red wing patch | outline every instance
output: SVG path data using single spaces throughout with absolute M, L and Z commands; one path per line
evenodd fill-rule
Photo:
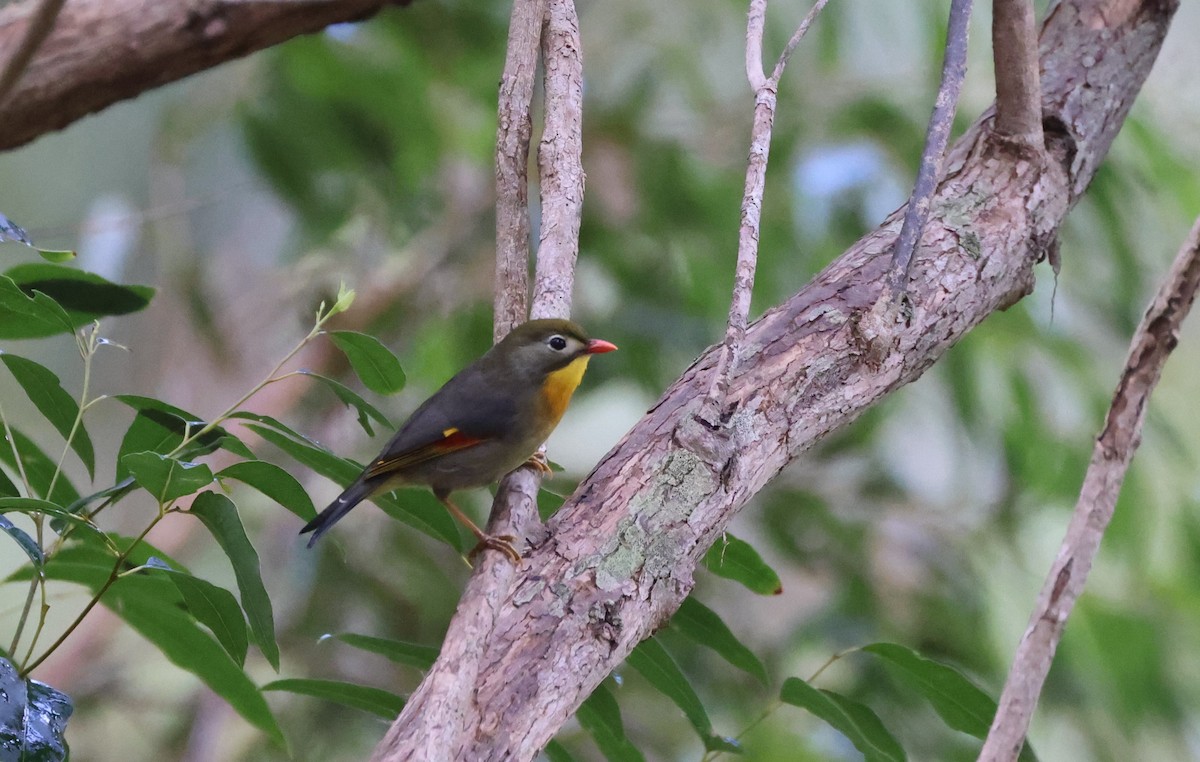
M 486 441 L 485 439 L 473 437 L 461 432 L 456 428 L 448 428 L 442 432 L 442 438 L 428 444 L 405 452 L 394 454 L 385 454 L 368 466 L 364 476 L 369 479 L 379 476 L 384 476 L 413 465 L 431 460 L 446 454 L 465 449 Z

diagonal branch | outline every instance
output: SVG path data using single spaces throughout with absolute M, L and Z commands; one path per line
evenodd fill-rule
M 5 62 L 0 74 L 0 105 L 3 105 L 12 89 L 24 72 L 34 54 L 53 28 L 56 19 L 63 5 L 66 0 L 42 0 L 30 19 L 25 33 L 15 51 Z
M 907 205 L 902 226 L 893 255 L 893 269 L 889 279 L 894 295 L 903 295 L 912 257 L 924 230 L 930 209 L 930 203 L 937 185 L 965 74 L 971 0 L 952 0 L 951 4 L 941 81 L 932 115 L 927 130 L 925 144 L 913 192 Z
M 73 0 L 64 6 L 53 27 L 6 101 L 0 125 L 0 151 L 22 145 L 47 132 L 63 128 L 82 117 L 162 85 L 301 35 L 320 31 L 332 23 L 362 20 L 393 4 L 407 5 L 412 0 L 308 0 L 298 1 L 194 0 Z M 16 2 L 0 8 L 0 50 L 16 50 L 28 27 L 32 3 Z
M 1028 627 L 1017 649 L 992 726 L 978 760 L 989 762 L 1016 761 L 1066 622 L 1083 589 L 1105 531 L 1112 518 L 1125 474 L 1141 439 L 1141 432 L 1150 396 L 1158 382 L 1166 359 L 1178 343 L 1178 333 L 1200 289 L 1200 222 L 1199 218 L 1132 338 L 1130 350 L 1102 430 L 1097 439 L 1070 525 L 1039 595 Z
M 867 352 L 857 324 L 884 291 L 899 222 L 895 215 L 840 257 L 799 293 L 746 328 L 747 361 L 730 376 L 730 396 L 738 405 L 729 429 L 734 446 L 714 454 L 703 447 L 684 447 L 679 435 L 693 420 L 711 383 L 721 347 L 709 348 L 668 390 L 646 417 L 610 452 L 551 521 L 549 537 L 526 557 L 503 597 L 476 600 L 474 582 L 467 589 L 438 660 L 406 708 L 400 724 L 420 718 L 409 747 L 435 751 L 438 759 L 531 760 L 631 648 L 669 618 L 692 588 L 695 564 L 735 515 L 785 465 L 830 432 L 844 426 L 889 393 L 920 376 L 950 346 L 991 313 L 1016 302 L 1032 290 L 1034 265 L 1044 256 L 1066 214 L 1087 187 L 1154 62 L 1177 4 L 1163 0 L 1108 17 L 1089 0 L 1062 0 L 1043 28 L 1044 109 L 1054 125 L 1048 161 L 1031 163 L 997 147 L 989 138 L 990 113 L 975 122 L 947 158 L 948 175 L 931 204 L 929 228 L 914 259 L 909 285 L 912 321 L 892 326 L 884 353 Z M 1076 86 L 1092 65 L 1112 73 L 1102 98 Z M 488 629 L 465 629 L 462 622 L 483 606 L 493 620 Z M 386 759 L 426 759 L 415 752 Z
M 1041 150 L 1043 142 L 1039 67 L 1033 5 L 1031 0 L 993 0 L 992 41 L 997 95 L 995 131 L 999 135 L 1035 150 Z

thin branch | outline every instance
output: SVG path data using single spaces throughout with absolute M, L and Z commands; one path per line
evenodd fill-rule
M 914 189 L 907 206 L 902 226 L 893 254 L 893 263 L 890 283 L 893 295 L 903 294 L 911 260 L 929 217 L 930 202 L 936 189 L 966 70 L 966 59 L 971 0 L 952 0 L 951 4 L 941 81 L 932 115 L 927 130 L 926 139 Z
M 543 55 L 545 106 L 545 121 L 538 159 L 541 197 L 541 230 L 536 262 L 534 297 L 531 317 L 570 317 L 575 265 L 578 252 L 585 179 L 582 161 L 583 69 L 579 24 L 573 0 L 549 0 L 543 35 Z
M 997 133 L 1020 144 L 1040 151 L 1043 145 L 1039 60 L 1032 0 L 993 0 L 992 38 L 997 97 L 995 129 Z
M 1085 475 L 1073 517 L 1038 599 L 1027 629 L 1017 649 L 989 735 L 978 759 L 985 762 L 1001 762 L 1018 758 L 1028 726 L 1064 628 L 1077 599 L 1082 592 L 1105 530 L 1111 519 L 1129 465 L 1138 446 L 1150 396 L 1160 378 L 1165 361 L 1178 342 L 1178 334 L 1200 287 L 1200 222 L 1199 218 L 1133 337 L 1126 363 Z
M 546 10 L 546 0 L 515 0 L 510 20 L 507 54 L 500 85 L 496 150 L 496 242 L 497 248 L 494 305 L 494 339 L 498 341 L 514 327 L 528 319 L 528 277 L 530 226 L 528 208 L 528 161 L 532 127 L 530 114 L 543 18 Z
M 747 25 L 746 58 L 745 64 L 747 77 L 752 89 L 756 93 L 762 88 L 766 81 L 766 77 L 763 67 L 763 41 L 767 0 L 751 0 L 749 4 Z
M 0 70 L 0 105 L 3 105 L 13 88 L 24 72 L 34 54 L 53 28 L 57 17 L 66 0 L 42 0 L 30 19 L 24 35 L 15 51 Z
M 742 204 L 734 282 L 720 363 L 707 396 L 705 417 L 710 424 L 721 422 L 728 417 L 727 400 L 730 373 L 738 364 L 750 310 L 756 270 L 766 172 L 776 109 L 778 85 L 788 59 L 828 0 L 817 0 L 800 24 L 777 61 L 771 77 L 762 79 L 755 90 L 755 107 Z M 765 0 L 751 0 L 747 32 L 747 73 L 753 85 L 761 68 L 762 29 L 766 6 Z

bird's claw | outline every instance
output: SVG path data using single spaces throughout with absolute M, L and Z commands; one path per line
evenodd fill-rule
M 551 478 L 554 474 L 544 453 L 540 451 L 536 452 L 527 459 L 524 465 L 532 468 L 537 471 L 545 478 Z
M 468 560 L 473 567 L 476 556 L 484 550 L 488 549 L 501 551 L 512 560 L 514 564 L 520 564 L 522 556 L 516 549 L 513 544 L 516 538 L 511 535 L 483 535 L 478 543 L 468 554 Z

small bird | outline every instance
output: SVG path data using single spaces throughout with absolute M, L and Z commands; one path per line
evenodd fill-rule
M 470 557 L 487 548 L 502 551 L 518 564 L 521 559 L 508 535 L 490 536 L 478 527 L 448 498 L 452 491 L 485 486 L 526 463 L 548 473 L 545 459 L 533 456 L 560 420 L 593 355 L 617 350 L 613 343 L 589 337 L 579 325 L 564 319 L 537 319 L 519 325 L 480 358 L 459 372 L 419 407 L 350 486 L 299 532 L 312 534 L 308 548 L 358 503 L 373 495 L 407 485 L 427 485 L 439 501 L 480 540 Z

